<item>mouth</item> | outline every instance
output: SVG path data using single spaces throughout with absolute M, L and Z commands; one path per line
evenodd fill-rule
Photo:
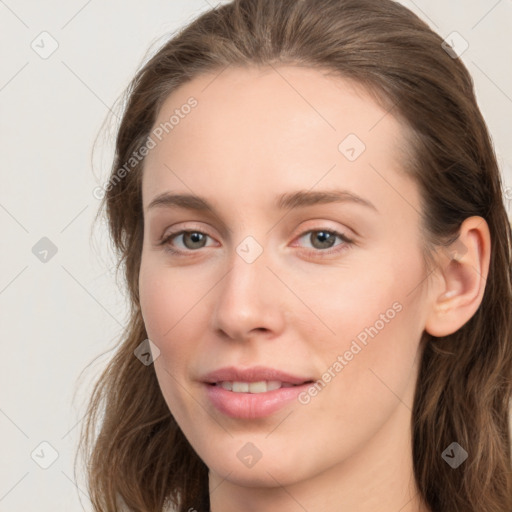
M 263 367 L 254 367 L 245 369 L 230 367 L 214 371 L 208 374 L 201 379 L 205 387 L 207 397 L 212 405 L 221 413 L 232 418 L 245 419 L 254 419 L 269 416 L 286 406 L 290 406 L 300 393 L 306 390 L 316 380 L 309 377 L 302 377 L 285 373 L 279 370 Z
M 229 383 L 235 391 L 241 387 L 245 389 L 247 385 L 251 386 L 256 384 L 261 388 L 263 382 L 267 386 L 278 388 L 281 387 L 289 387 L 295 385 L 301 385 L 307 382 L 313 382 L 312 378 L 287 373 L 271 367 L 257 366 L 246 368 L 235 367 L 231 366 L 218 369 L 203 376 L 201 380 L 207 383 L 216 384 Z
M 289 382 L 273 381 L 241 382 L 243 381 L 222 381 L 209 384 L 212 386 L 218 386 L 228 391 L 235 393 L 248 393 L 255 394 L 264 393 L 284 388 L 290 388 L 303 385 L 302 384 L 310 384 L 314 381 L 310 380 L 304 382 L 301 384 L 294 384 Z

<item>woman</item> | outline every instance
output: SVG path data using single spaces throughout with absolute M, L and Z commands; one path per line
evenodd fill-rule
M 490 138 L 475 99 L 471 78 L 459 59 L 428 26 L 400 4 L 387 0 L 241 0 L 207 11 L 168 42 L 140 69 L 127 91 L 126 108 L 117 134 L 115 159 L 103 203 L 130 293 L 131 317 L 119 349 L 94 390 L 82 436 L 88 459 L 89 487 L 95 510 L 200 511 L 258 510 L 450 512 L 512 511 L 512 485 L 509 410 L 512 372 L 510 228 L 503 203 L 502 186 Z

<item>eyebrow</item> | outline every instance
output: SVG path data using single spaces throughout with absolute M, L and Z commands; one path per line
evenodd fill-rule
M 287 209 L 296 209 L 320 204 L 341 203 L 353 203 L 368 207 L 378 213 L 378 211 L 374 204 L 367 200 L 347 190 L 336 190 L 314 191 L 300 190 L 298 191 L 284 194 L 278 197 L 275 203 L 275 208 L 280 210 Z M 167 192 L 155 197 L 148 206 L 147 210 L 159 207 L 178 207 L 186 209 L 198 211 L 215 210 L 213 206 L 204 198 L 193 194 L 171 194 Z

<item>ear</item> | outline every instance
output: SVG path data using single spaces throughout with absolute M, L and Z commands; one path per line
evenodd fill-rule
M 446 336 L 456 331 L 469 321 L 480 305 L 484 294 L 486 282 L 489 270 L 491 240 L 487 222 L 482 217 L 474 216 L 464 220 L 459 230 L 459 237 L 451 246 L 442 248 L 439 252 L 438 265 L 438 280 L 429 291 L 430 295 L 429 301 L 430 306 L 426 321 L 425 330 L 430 334 L 437 337 Z

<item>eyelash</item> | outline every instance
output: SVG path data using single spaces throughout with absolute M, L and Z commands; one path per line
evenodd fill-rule
M 323 250 L 319 249 L 310 249 L 306 252 L 312 253 L 316 256 L 324 257 L 341 252 L 349 248 L 353 245 L 354 241 L 342 233 L 335 230 L 319 228 L 320 229 L 311 229 L 304 232 L 297 237 L 297 239 L 301 239 L 306 235 L 311 233 L 320 232 L 328 233 L 341 239 L 343 243 L 328 249 Z M 191 233 L 199 233 L 210 238 L 208 234 L 196 229 L 190 229 L 186 230 L 181 230 L 170 234 L 160 241 L 158 245 L 163 247 L 165 251 L 179 257 L 185 256 L 189 253 L 197 252 L 200 249 L 194 250 L 185 250 L 187 251 L 173 249 L 169 243 L 172 239 L 184 234 Z

